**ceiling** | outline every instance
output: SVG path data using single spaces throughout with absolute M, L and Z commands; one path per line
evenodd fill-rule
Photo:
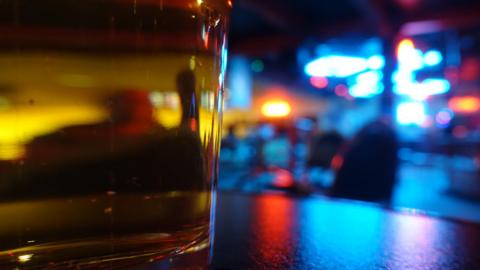
M 409 31 L 422 29 L 419 23 L 429 21 L 436 21 L 444 27 L 460 27 L 476 25 L 480 25 L 480 1 L 474 0 L 316 0 L 235 0 L 232 15 L 230 42 L 230 48 L 233 53 L 260 56 L 273 53 L 284 54 L 296 48 L 308 38 L 325 39 L 346 34 L 353 34 L 365 36 L 374 36 L 393 37 L 405 28 L 405 24 L 409 23 Z M 427 27 L 426 31 L 432 30 Z

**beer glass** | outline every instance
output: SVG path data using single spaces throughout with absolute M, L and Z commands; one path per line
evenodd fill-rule
M 223 85 L 226 61 L 226 34 L 231 1 L 223 0 L 2 0 L 0 4 L 0 269 L 122 269 L 138 264 L 170 260 L 181 255 L 208 250 L 213 232 L 212 228 L 220 134 Z

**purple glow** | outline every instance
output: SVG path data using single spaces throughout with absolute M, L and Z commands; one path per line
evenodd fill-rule
M 453 117 L 453 112 L 452 112 L 449 110 L 443 110 L 438 113 L 437 114 L 435 118 L 437 123 L 440 125 L 444 126 L 449 124 L 451 121 Z

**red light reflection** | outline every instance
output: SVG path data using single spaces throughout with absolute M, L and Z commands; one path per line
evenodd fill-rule
M 269 262 L 273 265 L 280 266 L 285 266 L 292 265 L 293 261 L 296 243 L 290 243 L 297 238 L 291 235 L 297 232 L 297 216 L 294 202 L 288 198 L 277 196 L 266 196 L 259 199 L 258 203 L 258 207 L 255 213 L 255 221 L 263 223 L 259 226 L 255 226 L 259 229 L 256 234 L 254 246 L 258 247 L 259 254 L 256 254 L 261 262 Z

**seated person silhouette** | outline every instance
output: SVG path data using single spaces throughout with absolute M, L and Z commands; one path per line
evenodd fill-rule
M 343 155 L 343 161 L 337 173 L 331 195 L 337 197 L 389 204 L 390 202 L 395 181 L 398 161 L 397 158 L 397 150 L 398 146 L 395 134 L 392 128 L 386 123 L 380 121 L 376 121 L 367 125 L 360 131 L 349 145 Z

